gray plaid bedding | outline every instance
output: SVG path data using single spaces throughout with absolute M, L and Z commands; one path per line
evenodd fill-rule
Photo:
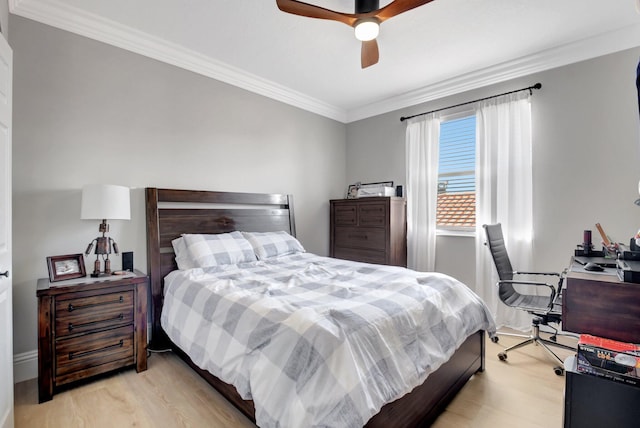
M 263 261 L 171 272 L 165 280 L 165 300 L 161 317 L 162 326 L 172 341 L 188 354 L 195 364 L 235 387 L 243 398 L 254 400 L 257 424 L 262 427 L 361 427 L 387 403 L 398 399 L 423 382 L 430 373 L 446 362 L 469 335 L 481 329 L 495 331 L 493 319 L 480 299 L 463 284 L 443 274 L 416 272 L 402 268 L 351 262 L 317 256 L 308 252 Z

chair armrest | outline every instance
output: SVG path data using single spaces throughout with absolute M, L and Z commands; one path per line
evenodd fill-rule
M 550 298 L 548 306 L 549 309 L 552 309 L 554 304 L 557 292 L 554 286 L 550 284 L 542 282 L 532 281 L 507 280 L 499 280 L 497 284 L 499 287 L 501 283 L 515 284 L 530 285 L 542 287 L 548 287 L 550 290 Z
M 564 279 L 567 273 L 567 267 L 561 273 L 555 272 L 526 272 L 514 271 L 513 274 L 516 275 L 537 275 L 556 276 L 560 278 L 556 287 L 556 294 L 560 294 L 562 287 Z
M 513 274 L 516 275 L 516 274 L 521 275 L 541 275 L 556 276 L 560 277 L 561 275 L 561 273 L 555 272 L 526 272 L 514 271 Z

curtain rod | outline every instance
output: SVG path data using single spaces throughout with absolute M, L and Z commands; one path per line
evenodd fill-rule
M 537 83 L 532 86 L 499 94 L 478 99 L 458 104 L 451 106 L 438 109 L 405 117 L 404 116 L 400 118 L 400 122 L 416 117 L 449 109 L 470 104 L 502 96 L 510 94 L 528 90 L 532 95 L 532 90 L 534 89 L 538 90 L 542 88 L 542 83 Z

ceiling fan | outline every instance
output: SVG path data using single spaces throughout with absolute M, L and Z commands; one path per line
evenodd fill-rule
M 294 0 L 276 0 L 278 8 L 285 12 L 306 17 L 331 20 L 344 23 L 354 28 L 356 38 L 362 41 L 361 56 L 361 65 L 363 69 L 377 63 L 379 59 L 378 45 L 376 40 L 379 30 L 379 25 L 386 20 L 402 13 L 423 5 L 434 0 L 394 0 L 386 6 L 379 8 L 379 0 L 355 0 L 355 14 L 339 12 Z

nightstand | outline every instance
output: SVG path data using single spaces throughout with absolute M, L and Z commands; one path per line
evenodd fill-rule
M 89 277 L 51 283 L 48 278 L 39 279 L 37 285 L 38 309 L 38 376 L 39 402 L 51 400 L 58 387 L 99 374 L 134 365 L 138 373 L 147 369 L 147 310 L 148 276 L 138 271 L 125 275 L 94 278 Z

